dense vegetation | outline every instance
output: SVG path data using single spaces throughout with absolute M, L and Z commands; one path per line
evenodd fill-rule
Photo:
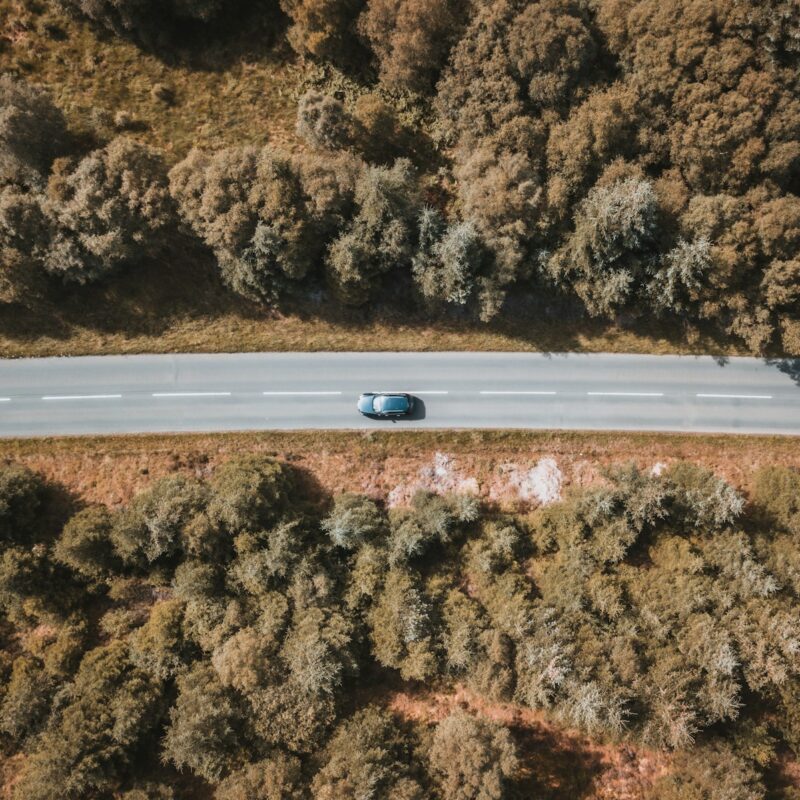
M 710 472 L 682 463 L 655 477 L 627 467 L 609 472 L 604 486 L 579 492 L 524 519 L 497 514 L 468 496 L 415 495 L 410 506 L 385 510 L 364 495 L 339 495 L 324 508 L 311 503 L 291 467 L 252 455 L 226 463 L 208 481 L 177 474 L 157 481 L 118 512 L 102 506 L 77 507 L 35 473 L 11 464 L 0 468 L 0 604 L 2 611 L 0 742 L 6 756 L 25 752 L 12 793 L 20 800 L 189 797 L 207 783 L 217 798 L 495 798 L 536 796 L 536 777 L 521 769 L 523 745 L 518 732 L 460 710 L 434 723 L 413 722 L 386 710 L 391 689 L 467 686 L 488 704 L 504 702 L 538 710 L 597 737 L 673 752 L 673 768 L 652 787 L 651 799 L 760 800 L 776 760 L 800 748 L 799 675 L 800 474 L 780 467 L 760 471 L 751 503 Z
M 800 353 L 800 199 L 800 10 L 792 0 L 537 0 L 379 0 L 265 0 L 248 6 L 247 25 L 260 25 L 265 39 L 288 43 L 301 57 L 321 63 L 327 77 L 299 97 L 296 129 L 306 146 L 294 155 L 274 147 L 232 146 L 217 152 L 193 151 L 180 160 L 136 144 L 136 120 L 123 110 L 91 133 L 71 131 L 48 93 L 11 75 L 0 80 L 0 241 L 5 297 L 21 303 L 41 291 L 57 292 L 57 281 L 94 282 L 160 253 L 207 247 L 231 290 L 269 307 L 322 295 L 332 302 L 363 307 L 377 297 L 443 314 L 489 320 L 505 313 L 512 287 L 517 305 L 568 304 L 593 317 L 628 320 L 656 315 L 688 331 L 709 325 L 750 349 Z M 238 19 L 244 5 L 231 0 L 60 0 L 59 7 L 116 36 L 126 37 L 168 59 Z M 156 84 L 152 95 L 167 106 L 176 101 L 169 85 Z

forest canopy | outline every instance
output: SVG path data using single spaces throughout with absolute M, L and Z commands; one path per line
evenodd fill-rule
M 534 797 L 547 780 L 526 762 L 526 733 L 461 708 L 431 721 L 402 716 L 388 703 L 395 690 L 451 692 L 463 686 L 486 707 L 503 703 L 604 740 L 669 754 L 671 766 L 652 786 L 651 798 L 766 798 L 766 777 L 783 753 L 799 749 L 800 473 L 784 468 L 761 469 L 749 503 L 731 486 L 704 468 L 677 462 L 656 477 L 632 466 L 609 469 L 601 483 L 524 517 L 502 513 L 467 495 L 414 494 L 409 505 L 386 508 L 361 494 L 313 497 L 293 468 L 264 456 L 243 456 L 219 466 L 207 480 L 176 473 L 153 482 L 118 510 L 75 502 L 65 508 L 63 493 L 36 473 L 12 464 L 0 467 L 0 672 L 0 744 L 6 757 L 24 752 L 13 785 L 14 800 L 188 798 L 205 785 L 215 798 L 499 798 Z
M 800 9 L 794 0 L 485 0 L 379 0 L 263 0 L 247 10 L 274 42 L 331 76 L 299 91 L 294 153 L 272 143 L 263 148 L 237 142 L 218 152 L 195 150 L 180 158 L 139 145 L 126 111 L 93 138 L 70 131 L 52 95 L 19 75 L 0 78 L 0 249 L 5 297 L 25 303 L 46 285 L 57 295 L 59 282 L 101 281 L 150 257 L 171 258 L 193 244 L 208 249 L 229 289 L 271 309 L 321 293 L 327 303 L 367 307 L 376 300 L 415 307 L 433 315 L 485 320 L 500 318 L 512 307 L 562 303 L 587 317 L 626 321 L 658 316 L 679 330 L 713 329 L 750 350 L 800 354 Z M 207 39 L 217 27 L 234 28 L 244 5 L 235 1 L 59 0 L 57 8 L 169 58 Z M 180 103 L 167 85 L 152 88 L 166 105 Z

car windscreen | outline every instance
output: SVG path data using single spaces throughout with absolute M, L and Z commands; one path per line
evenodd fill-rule
M 397 412 L 406 411 L 408 408 L 408 402 L 406 398 L 401 396 L 383 396 L 376 399 L 376 405 L 380 411 L 384 413 L 389 412 Z

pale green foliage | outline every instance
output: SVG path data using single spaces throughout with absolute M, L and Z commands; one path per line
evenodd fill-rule
M 347 302 L 364 303 L 380 275 L 409 266 L 413 251 L 417 193 L 416 175 L 410 162 L 399 158 L 392 167 L 365 166 L 356 184 L 355 199 L 357 211 L 351 223 L 331 245 L 325 261 L 330 275 L 341 295 Z
M 137 495 L 123 513 L 114 520 L 112 534 L 115 550 L 124 561 L 134 564 L 143 563 L 149 564 L 174 555 L 182 549 L 182 538 L 184 529 L 201 510 L 208 496 L 205 485 L 196 480 L 180 475 L 160 479 L 145 491 Z
M 657 207 L 657 199 L 651 183 L 643 179 L 631 177 L 618 180 L 609 185 L 598 185 L 592 188 L 576 212 L 575 229 L 564 249 L 554 256 L 548 268 L 556 279 L 572 276 L 575 290 L 592 315 L 610 314 L 619 310 L 632 300 L 644 273 L 648 251 L 652 245 Z
M 354 122 L 340 101 L 333 97 L 312 90 L 304 94 L 298 102 L 297 121 L 296 128 L 298 135 L 313 146 L 332 149 L 337 149 L 346 145 L 351 141 L 354 131 Z
M 484 258 L 480 237 L 473 222 L 454 222 L 447 225 L 438 211 L 426 206 L 419 214 L 419 244 L 412 261 L 412 274 L 422 296 L 429 301 L 440 301 L 464 306 L 473 294 L 476 275 Z
M 385 535 L 387 527 L 385 517 L 373 501 L 363 495 L 347 494 L 336 496 L 332 512 L 323 521 L 321 527 L 329 536 L 333 544 L 346 550 L 355 550 L 371 539 Z

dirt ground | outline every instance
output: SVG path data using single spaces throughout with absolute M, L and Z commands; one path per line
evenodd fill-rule
M 285 432 L 6 440 L 0 443 L 0 459 L 21 462 L 59 483 L 86 502 L 117 506 L 158 478 L 175 471 L 209 477 L 216 466 L 241 453 L 264 453 L 289 462 L 320 501 L 343 491 L 364 492 L 390 505 L 403 504 L 417 488 L 426 487 L 434 490 L 472 492 L 503 509 L 523 511 L 562 496 L 573 486 L 587 486 L 602 480 L 603 469 L 616 464 L 635 463 L 645 470 L 660 469 L 674 461 L 686 460 L 706 466 L 746 493 L 758 468 L 778 464 L 800 468 L 800 440 L 788 437 L 767 437 L 513 431 L 439 432 Z

